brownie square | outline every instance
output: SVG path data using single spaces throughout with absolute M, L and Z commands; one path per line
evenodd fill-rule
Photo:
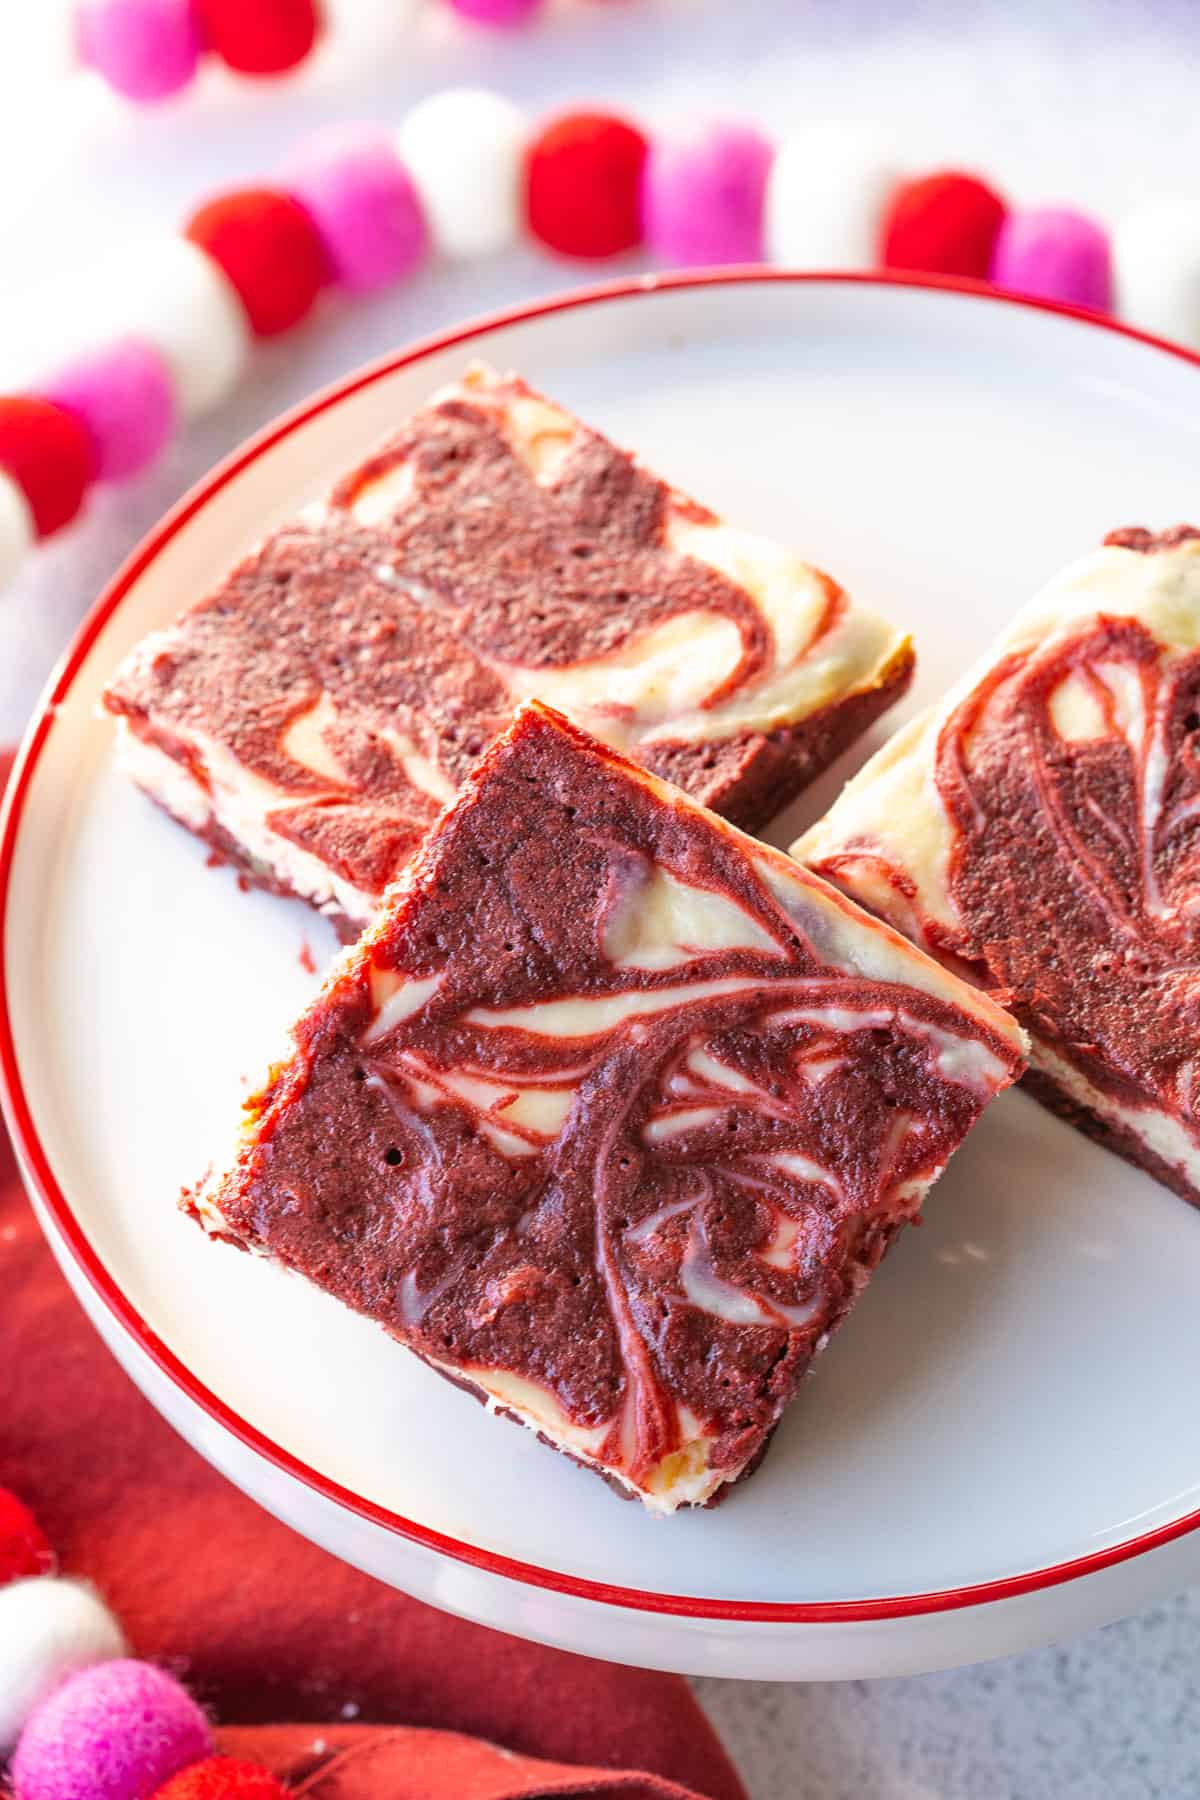
M 357 929 L 519 701 L 534 695 L 564 710 L 593 733 L 749 829 L 765 823 L 856 737 L 908 686 L 914 660 L 908 639 L 790 551 L 732 528 L 520 381 L 477 368 L 417 413 L 318 504 L 269 534 L 216 591 L 137 647 L 111 682 L 104 704 L 119 719 L 121 760 L 149 794 L 262 887 L 297 895 Z
M 429 1364 L 659 1513 L 708 1503 L 755 1466 L 801 1377 L 988 1101 L 1021 1071 L 1024 1036 L 1008 1014 L 780 853 L 760 844 L 535 702 L 489 751 L 294 1030 L 292 1051 L 250 1103 L 234 1163 L 184 1200 L 209 1232 L 275 1259 L 379 1323 Z

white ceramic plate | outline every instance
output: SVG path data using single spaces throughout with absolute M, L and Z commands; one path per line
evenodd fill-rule
M 1015 1649 L 1135 1607 L 1200 1572 L 1200 1444 L 1193 1426 L 1200 1379 L 1200 1215 L 1014 1093 L 992 1108 L 792 1407 L 761 1472 L 718 1510 L 657 1523 L 449 1386 L 368 1324 L 299 1282 L 207 1241 L 175 1212 L 174 1197 L 228 1143 L 243 1079 L 258 1076 L 314 982 L 300 964 L 305 940 L 322 961 L 334 946 L 322 922 L 207 870 L 203 851 L 116 778 L 96 696 L 124 650 L 206 588 L 267 525 L 296 506 L 474 354 L 520 370 L 739 524 L 784 538 L 916 633 L 921 675 L 905 711 L 938 693 L 1045 577 L 1117 524 L 1169 524 L 1196 511 L 1200 452 L 1200 365 L 1177 352 L 1064 313 L 916 284 L 752 275 L 636 284 L 485 323 L 370 370 L 272 429 L 183 503 L 117 580 L 82 633 L 27 743 L 0 853 L 5 1008 L 0 1037 L 10 1123 L 49 1238 L 108 1343 L 159 1406 L 203 1453 L 293 1526 L 388 1581 L 488 1623 L 600 1655 L 700 1672 L 783 1677 L 891 1673 Z M 784 845 L 871 746 L 866 742 L 771 834 Z

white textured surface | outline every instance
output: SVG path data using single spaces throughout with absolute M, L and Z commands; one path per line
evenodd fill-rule
M 968 9 L 958 0 L 801 7 L 792 0 L 694 0 L 671 7 L 643 0 L 636 12 L 583 5 L 550 21 L 537 37 L 467 38 L 448 25 L 338 87 L 318 79 L 251 94 L 211 78 L 198 101 L 151 117 L 129 117 L 96 92 L 63 115 L 5 93 L 0 132 L 14 178 L 0 195 L 5 244 L 3 379 L 20 379 L 47 312 L 47 289 L 16 291 L 31 269 L 65 311 L 81 308 L 80 268 L 172 223 L 204 189 L 273 166 L 301 130 L 338 117 L 398 118 L 405 105 L 450 82 L 489 82 L 531 108 L 576 97 L 621 95 L 656 112 L 703 102 L 756 115 L 773 130 L 843 113 L 894 128 L 913 161 L 948 157 L 985 166 L 1023 198 L 1080 201 L 1110 217 L 1189 178 L 1200 168 L 1195 12 L 1190 0 L 986 0 Z M 754 1800 L 1166 1800 L 1200 1785 L 1200 1594 L 1187 1594 L 1157 1611 L 1054 1650 L 956 1673 L 896 1681 L 792 1688 L 700 1682 L 701 1695 L 739 1762 Z M 231 405 L 193 430 L 148 479 L 98 500 L 87 523 L 38 555 L 0 603 L 0 737 L 16 731 L 71 626 L 136 538 L 213 460 L 283 407 L 362 360 L 453 318 L 591 275 L 523 251 L 494 266 L 433 271 L 399 293 L 327 317 L 292 340 L 262 351 Z M 5 43 L 24 7 L 0 15 L 0 87 L 14 66 Z

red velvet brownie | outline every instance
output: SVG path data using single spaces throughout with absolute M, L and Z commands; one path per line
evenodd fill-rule
M 913 661 L 910 642 L 789 551 L 731 528 L 519 381 L 476 369 L 418 413 L 316 506 L 270 534 L 215 592 L 134 651 L 104 698 L 121 721 L 122 755 L 135 781 L 257 881 L 360 924 L 516 704 L 535 693 L 611 744 L 749 829 L 765 822 L 869 725 L 908 685 Z
M 828 816 L 794 846 L 794 854 L 937 955 L 1005 1000 L 1032 1035 L 1031 1089 L 1046 1103 L 1190 1200 L 1200 1205 L 1200 530 L 1180 527 L 1157 536 L 1140 528 L 1121 531 L 1047 587 L 993 652 L 940 705 L 900 732 L 849 785 Z
M 847 1312 L 889 1243 L 991 1098 L 1021 1071 L 1024 1037 L 1009 1015 L 821 882 L 534 702 L 486 755 L 293 1032 L 294 1048 L 251 1103 L 233 1166 L 183 1202 L 211 1233 L 272 1257 L 379 1322 L 432 1366 L 660 1513 L 707 1502 L 754 1465 L 810 1361 Z

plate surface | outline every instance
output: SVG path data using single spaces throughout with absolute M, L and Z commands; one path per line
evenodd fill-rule
M 931 1197 L 924 1228 L 906 1234 L 787 1415 L 761 1472 L 718 1510 L 657 1523 L 436 1377 L 377 1330 L 296 1280 L 204 1240 L 172 1203 L 229 1142 L 245 1080 L 258 1078 L 315 982 L 300 965 L 305 941 L 322 964 L 333 935 L 300 907 L 249 894 L 113 774 L 110 728 L 93 713 L 100 688 L 125 649 L 211 583 L 238 554 L 475 354 L 520 371 L 738 524 L 783 538 L 916 634 L 920 679 L 894 723 L 941 690 L 1047 576 L 1120 523 L 1169 524 L 1195 511 L 1200 451 L 1200 368 L 1178 354 L 1069 316 L 961 292 L 868 282 L 748 278 L 628 290 L 499 323 L 371 373 L 267 435 L 183 506 L 122 579 L 106 617 L 85 630 L 54 708 L 35 730 L 9 831 L 3 918 L 11 1116 L 51 1234 L 107 1335 L 149 1387 L 193 1441 L 301 1529 L 428 1598 L 485 1616 L 449 1561 L 418 1579 L 377 1508 L 454 1541 L 458 1564 L 532 1565 L 514 1596 L 606 1584 L 623 1606 L 684 1630 L 688 1615 L 739 1620 L 699 1666 L 748 1673 L 735 1644 L 845 1603 L 902 1615 L 910 1598 L 1004 1582 L 1173 1531 L 1200 1502 L 1200 1443 L 1189 1427 L 1200 1382 L 1200 1215 L 1015 1094 L 995 1104 Z M 785 846 L 890 727 L 889 721 L 768 834 Z M 605 1652 L 604 1640 L 513 1602 L 508 1627 Z M 363 1502 L 316 1497 L 294 1462 Z M 279 1447 L 268 1484 L 262 1443 L 225 1441 L 229 1431 Z M 1002 1591 L 986 1586 L 953 1604 L 994 1602 Z

